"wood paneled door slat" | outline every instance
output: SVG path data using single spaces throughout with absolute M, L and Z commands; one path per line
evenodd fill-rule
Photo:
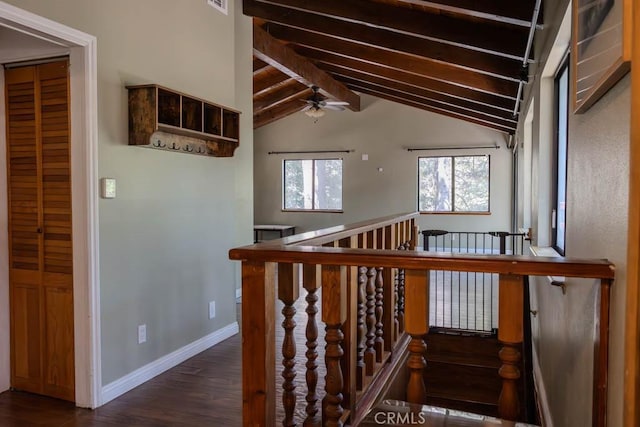
M 11 323 L 11 380 L 13 388 L 73 401 L 75 397 L 73 301 L 72 272 L 73 267 L 70 162 L 70 120 L 68 60 L 58 61 L 43 64 L 7 69 L 5 74 L 9 232 Z

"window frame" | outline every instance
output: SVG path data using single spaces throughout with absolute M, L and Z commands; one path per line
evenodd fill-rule
M 309 213 L 344 213 L 344 159 L 341 157 L 331 157 L 329 158 L 297 158 L 283 159 L 282 163 L 281 174 L 281 211 L 284 212 Z M 316 179 L 315 175 L 316 165 L 316 161 L 328 161 L 330 160 L 339 160 L 341 163 L 341 191 L 340 195 L 341 207 L 340 209 L 318 209 L 312 207 L 315 205 L 315 191 Z M 286 176 L 286 162 L 293 162 L 296 161 L 312 161 L 312 195 L 311 202 L 312 208 L 306 209 L 298 209 L 286 208 L 286 184 L 285 180 Z
M 425 156 L 419 156 L 417 163 L 417 209 L 420 214 L 429 214 L 440 215 L 444 214 L 449 215 L 491 215 L 491 154 L 466 154 L 464 155 L 447 155 Z M 455 208 L 455 158 L 464 158 L 467 157 L 487 157 L 487 179 L 487 210 L 479 211 L 456 211 Z M 451 158 L 451 181 L 451 203 L 452 209 L 448 211 L 434 211 L 420 210 L 420 159 L 426 158 Z
M 553 131 L 554 135 L 553 158 L 553 191 L 551 229 L 552 247 L 560 255 L 565 256 L 566 246 L 567 193 L 568 166 L 569 118 L 571 113 L 570 106 L 570 55 L 568 50 L 559 65 L 554 76 L 554 103 L 553 108 L 554 114 Z M 565 103 L 567 107 L 565 129 L 563 145 L 564 151 L 564 164 L 560 164 L 561 133 L 560 124 L 560 81 L 564 75 L 566 79 L 566 84 Z M 558 227 L 558 220 L 560 188 L 561 165 L 564 178 L 563 186 L 564 194 L 564 226 L 561 232 Z M 559 245 L 558 236 L 562 231 L 562 245 Z

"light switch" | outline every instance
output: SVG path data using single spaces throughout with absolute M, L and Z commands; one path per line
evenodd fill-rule
M 112 199 L 116 197 L 116 180 L 113 178 L 101 178 L 101 197 L 107 199 Z

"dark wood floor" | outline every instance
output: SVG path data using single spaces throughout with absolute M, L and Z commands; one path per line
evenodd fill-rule
M 241 426 L 241 339 L 239 334 L 194 357 L 113 401 L 95 410 L 78 409 L 71 403 L 19 392 L 7 392 L 0 394 L 0 427 L 16 427 L 45 426 L 49 427 L 134 426 L 196 426 L 200 427 L 211 426 L 232 427 Z
M 105 405 L 93 411 L 77 408 L 71 403 L 20 392 L 7 392 L 0 394 L 0 427 L 107 427 L 151 426 L 158 427 L 233 427 L 242 425 L 241 416 L 242 397 L 241 390 L 241 335 L 237 334 Z M 297 386 L 298 399 L 295 412 L 300 423 L 304 416 L 306 387 L 305 380 L 305 330 L 306 320 L 304 290 L 296 304 L 297 312 L 295 319 L 298 326 L 295 331 L 297 352 L 296 357 L 298 372 L 295 382 Z M 280 351 L 282 340 L 282 328 L 278 319 L 276 330 L 276 370 L 277 390 L 276 404 L 278 419 L 282 417 L 280 363 Z M 485 421 L 473 418 L 458 422 L 455 418 L 447 418 L 445 423 L 438 417 L 433 418 L 427 413 L 427 423 L 418 425 L 438 426 L 443 425 L 452 427 L 485 426 Z M 325 370 L 322 361 L 324 357 L 323 340 L 323 325 L 320 323 L 318 383 L 319 394 L 323 396 Z M 282 306 L 279 302 L 276 309 L 278 314 Z

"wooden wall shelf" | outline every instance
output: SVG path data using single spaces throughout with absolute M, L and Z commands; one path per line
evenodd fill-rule
M 129 124 L 129 145 L 219 157 L 232 157 L 239 144 L 239 112 L 235 110 L 219 105 L 154 84 L 147 85 L 128 86 Z M 180 144 L 173 143 L 167 144 L 156 138 L 152 141 L 151 136 L 158 131 L 194 138 L 200 142 Z

